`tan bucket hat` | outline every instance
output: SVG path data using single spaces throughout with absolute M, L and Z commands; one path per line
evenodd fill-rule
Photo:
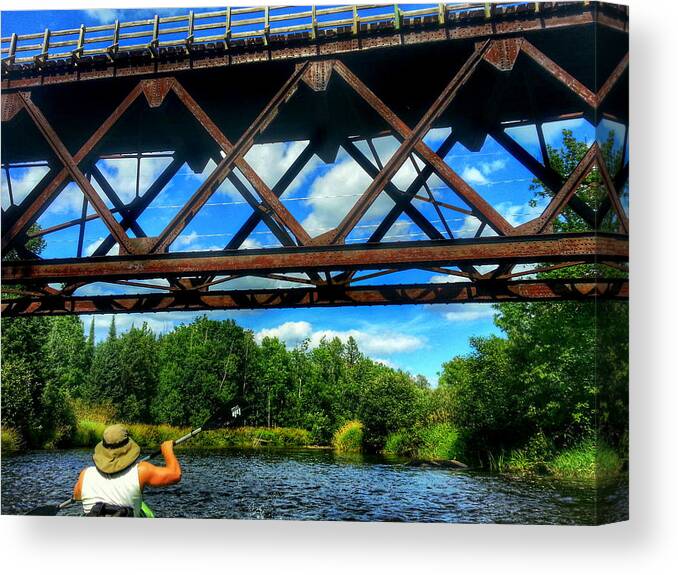
M 100 472 L 110 474 L 119 472 L 127 468 L 134 463 L 139 456 L 140 452 L 140 447 L 129 435 L 127 428 L 120 424 L 115 424 L 106 428 L 103 433 L 103 439 L 95 447 L 93 458 L 95 465 Z

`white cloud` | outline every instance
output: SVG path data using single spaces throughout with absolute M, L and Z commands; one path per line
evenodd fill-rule
M 396 366 L 395 363 L 387 359 L 383 358 L 373 357 L 372 359 L 374 362 L 379 363 L 387 367 L 394 368 L 395 370 Z
M 468 278 L 454 275 L 442 274 L 431 276 L 429 281 L 434 284 L 449 283 L 460 283 L 471 282 Z
M 485 185 L 489 183 L 489 181 L 478 168 L 470 166 L 465 166 L 462 172 L 461 176 L 466 182 L 470 184 L 481 185 Z
M 137 159 L 127 158 L 126 159 L 100 160 L 97 165 L 107 181 L 123 202 L 127 204 L 135 198 L 136 193 Z M 145 158 L 140 163 L 139 191 L 142 195 L 146 190 L 157 178 L 167 166 L 171 163 L 172 159 L 167 157 Z M 92 182 L 93 186 L 100 194 L 102 198 L 106 198 L 97 182 L 93 177 Z
M 310 337 L 312 333 L 312 327 L 310 323 L 305 321 L 298 321 L 296 322 L 286 322 L 274 328 L 266 328 L 261 330 L 255 334 L 256 341 L 260 343 L 265 337 L 276 338 L 284 342 L 290 347 L 294 347 Z
M 283 142 L 255 145 L 251 148 L 245 156 L 245 159 L 248 163 L 267 185 L 272 188 L 286 171 L 307 145 L 308 141 L 297 141 L 287 143 Z M 295 187 L 299 185 L 298 179 L 295 179 L 288 190 L 288 193 L 294 190 Z
M 84 250 L 86 256 L 91 256 L 96 250 L 104 240 L 104 237 L 100 236 L 98 238 L 87 245 Z M 112 247 L 108 251 L 106 255 L 117 255 L 119 250 L 118 249 L 118 244 L 114 243 Z
M 120 19 L 121 15 L 121 10 L 112 9 L 104 8 L 98 9 L 90 9 L 84 10 L 87 16 L 102 24 L 106 24 L 113 23 L 116 19 Z
M 322 330 L 314 330 L 311 324 L 305 321 L 286 322 L 276 327 L 259 330 L 255 336 L 258 342 L 265 337 L 276 337 L 291 347 L 297 345 L 307 339 L 311 348 L 317 347 L 323 339 L 330 340 L 337 338 L 344 342 L 353 337 L 361 351 L 369 355 L 376 354 L 383 354 L 387 355 L 399 353 L 409 353 L 421 348 L 425 345 L 425 340 L 420 337 L 388 330 L 382 331 L 365 331 L 354 329 L 342 331 L 326 329 Z
M 469 303 L 465 304 L 453 304 L 457 308 L 444 314 L 445 319 L 451 322 L 468 322 L 491 318 L 495 315 L 495 311 L 491 305 L 487 304 L 480 304 Z
M 505 159 L 497 159 L 490 162 L 480 162 L 480 168 L 483 174 L 487 176 L 497 171 L 504 169 L 507 163 Z
M 29 168 L 15 168 L 10 170 L 11 178 L 12 194 L 15 205 L 19 205 L 48 172 L 50 168 L 38 166 Z M 2 189 L 2 205 L 3 209 L 9 207 L 9 189 L 5 171 L 4 169 L 1 173 Z

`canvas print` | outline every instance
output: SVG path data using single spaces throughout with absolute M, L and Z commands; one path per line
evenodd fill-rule
M 200 7 L 23 11 L 2 11 L 2 167 L 2 513 L 31 516 L 244 519 L 596 525 L 628 518 L 628 242 L 629 238 L 628 7 L 581 1 L 474 3 Z

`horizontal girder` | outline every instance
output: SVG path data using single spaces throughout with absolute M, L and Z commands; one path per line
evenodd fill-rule
M 265 290 L 238 290 L 211 292 L 189 291 L 166 294 L 157 293 L 140 295 L 92 296 L 46 296 L 40 299 L 22 298 L 4 301 L 1 306 L 2 316 L 79 314 L 132 313 L 170 311 L 183 311 L 361 306 L 419 304 L 480 303 L 492 303 L 530 301 L 621 299 L 628 299 L 628 282 L 621 280 L 527 280 L 508 282 L 485 281 L 472 284 L 466 282 L 439 284 L 360 286 L 326 286 L 320 287 Z
M 223 252 L 188 252 L 150 255 L 137 255 L 57 260 L 6 262 L 2 268 L 2 284 L 33 283 L 46 283 L 64 281 L 97 281 L 227 274 L 251 275 L 256 273 L 327 271 L 396 268 L 402 269 L 471 263 L 479 265 L 539 263 L 579 260 L 590 263 L 600 260 L 623 261 L 628 260 L 628 237 L 619 235 L 598 233 L 580 233 L 576 234 L 557 234 L 527 237 L 491 237 L 472 239 L 322 246 L 291 247 Z

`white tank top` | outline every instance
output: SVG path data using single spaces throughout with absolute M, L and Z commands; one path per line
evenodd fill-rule
M 142 497 L 138 474 L 138 463 L 127 469 L 115 474 L 106 474 L 101 472 L 94 466 L 86 468 L 81 491 L 82 503 L 85 514 L 89 513 L 95 503 L 102 502 L 118 506 L 133 508 L 135 517 L 140 516 Z

